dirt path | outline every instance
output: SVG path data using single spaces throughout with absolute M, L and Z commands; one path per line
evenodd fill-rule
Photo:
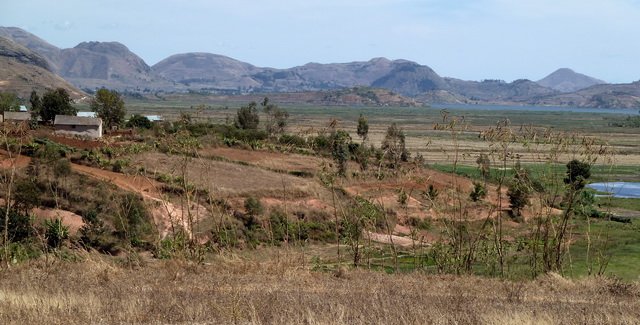
M 371 232 L 365 232 L 364 237 L 366 239 L 370 237 L 372 241 L 385 244 L 393 244 L 397 246 L 408 247 L 413 247 L 414 241 L 410 238 L 394 235 L 389 236 L 388 234 L 377 233 Z M 418 240 L 414 244 L 419 245 Z

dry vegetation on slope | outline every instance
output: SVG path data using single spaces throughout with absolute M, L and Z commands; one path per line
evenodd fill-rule
M 419 273 L 390 275 L 363 270 L 342 270 L 335 273 L 315 272 L 299 266 L 297 253 L 285 251 L 260 250 L 253 257 L 220 256 L 207 265 L 193 265 L 179 260 L 153 261 L 142 267 L 128 268 L 93 254 L 81 254 L 82 263 L 42 259 L 1 271 L 0 284 L 0 322 L 7 324 L 168 323 L 235 324 L 536 324 L 634 324 L 640 322 L 640 290 L 637 283 L 630 284 L 607 278 L 592 278 L 572 281 L 550 274 L 531 281 L 514 282 L 469 276 L 425 275 Z

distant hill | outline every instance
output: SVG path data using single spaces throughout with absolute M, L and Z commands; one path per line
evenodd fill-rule
M 72 98 L 80 98 L 86 95 L 62 78 L 51 71 L 46 59 L 35 53 L 23 46 L 7 38 L 0 37 L 0 91 L 12 92 L 23 98 L 28 98 L 32 90 L 35 90 L 41 94 L 47 89 L 58 88 L 58 87 L 67 89 Z
M 206 53 L 186 53 L 172 56 L 153 66 L 152 70 L 159 75 L 191 89 L 227 90 L 271 92 L 313 91 L 365 86 L 385 88 L 404 95 L 412 96 L 427 90 L 432 90 L 445 85 L 441 77 L 428 67 L 404 60 L 391 61 L 384 58 L 377 58 L 364 62 L 336 63 L 328 64 L 312 63 L 287 69 L 262 68 L 223 56 Z
M 373 105 L 386 105 L 385 101 L 410 105 L 412 101 L 430 103 L 480 103 L 536 105 L 560 105 L 586 107 L 638 107 L 638 83 L 614 85 L 609 85 L 600 80 L 577 73 L 569 69 L 560 69 L 537 82 L 524 79 L 507 82 L 499 80 L 469 81 L 440 76 L 428 66 L 405 60 L 391 60 L 384 58 L 344 63 L 312 63 L 285 69 L 260 67 L 225 56 L 208 53 L 186 53 L 173 55 L 150 67 L 138 56 L 119 42 L 84 42 L 71 49 L 60 49 L 21 29 L 12 27 L 0 27 L 0 33 L 36 53 L 39 57 L 20 55 L 12 61 L 51 70 L 80 88 L 90 91 L 100 87 L 141 93 L 161 91 L 178 93 L 191 91 L 201 93 L 229 95 L 247 95 L 265 93 L 283 93 L 290 100 L 298 99 L 304 102 L 341 104 L 350 103 Z M 368 89 L 374 89 L 378 100 L 372 100 Z M 388 89 L 388 95 L 383 95 L 379 89 Z M 311 92 L 308 96 L 295 93 Z
M 323 91 L 318 94 L 322 95 L 306 100 L 307 103 L 327 105 L 343 105 L 352 106 L 356 105 L 369 106 L 422 106 L 423 104 L 413 99 L 402 96 L 386 89 L 363 87 L 354 87 L 350 88 L 345 88 L 338 90 Z
M 59 68 L 58 63 L 61 50 L 57 47 L 52 45 L 36 36 L 19 28 L 13 27 L 0 27 L 0 37 L 4 37 L 10 39 L 19 44 L 42 56 L 47 62 L 51 70 L 57 73 Z
M 566 68 L 560 68 L 546 77 L 536 82 L 541 86 L 549 88 L 565 93 L 573 92 L 599 84 L 606 84 L 606 82 L 583 74 L 577 73 L 570 69 Z
M 542 86 L 532 81 L 524 79 L 516 80 L 510 83 L 500 80 L 485 80 L 480 82 L 474 81 L 467 81 L 451 78 L 445 78 L 446 81 L 450 88 L 451 92 L 467 97 L 469 102 L 489 102 L 493 103 L 504 102 L 514 103 L 521 102 L 527 102 L 532 99 L 557 94 L 557 91 Z
M 83 42 L 73 48 L 61 50 L 58 73 L 63 77 L 79 87 L 85 89 L 94 89 L 102 87 L 120 90 L 135 91 L 141 91 L 145 89 L 170 89 L 173 84 L 153 74 L 150 67 L 139 57 L 122 44 L 117 42 Z
M 540 105 L 569 106 L 574 107 L 612 108 L 632 108 L 636 109 L 640 108 L 640 81 L 627 84 L 605 84 L 597 85 L 571 93 L 564 93 L 552 96 L 531 100 L 529 104 Z
M 254 87 L 259 87 L 261 84 L 252 78 L 251 74 L 257 72 L 254 66 L 225 56 L 206 53 L 185 53 L 173 55 L 157 63 L 151 68 L 154 73 L 162 77 L 175 82 L 183 84 L 187 87 L 193 89 L 205 89 L 209 88 L 234 90 L 243 89 L 248 89 Z

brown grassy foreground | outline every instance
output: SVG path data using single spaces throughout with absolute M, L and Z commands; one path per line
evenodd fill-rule
M 580 280 L 569 280 L 553 275 L 546 275 L 532 281 L 515 282 L 468 276 L 405 274 L 388 275 L 384 273 L 364 270 L 343 270 L 339 272 L 315 272 L 294 265 L 296 254 L 286 255 L 285 250 L 267 262 L 233 256 L 217 257 L 209 264 L 197 266 L 178 261 L 148 261 L 144 266 L 131 268 L 92 254 L 83 255 L 80 262 L 67 262 L 56 259 L 39 259 L 1 271 L 0 282 L 0 323 L 29 324 L 152 323 L 273 324 L 456 324 L 637 324 L 640 320 L 640 288 L 637 283 L 630 284 L 607 278 L 591 278 Z

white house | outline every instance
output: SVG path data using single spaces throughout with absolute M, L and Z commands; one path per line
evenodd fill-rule
M 61 135 L 84 137 L 92 138 L 94 139 L 103 137 L 102 119 L 97 118 L 76 116 L 60 115 L 56 115 L 54 121 L 55 133 Z

